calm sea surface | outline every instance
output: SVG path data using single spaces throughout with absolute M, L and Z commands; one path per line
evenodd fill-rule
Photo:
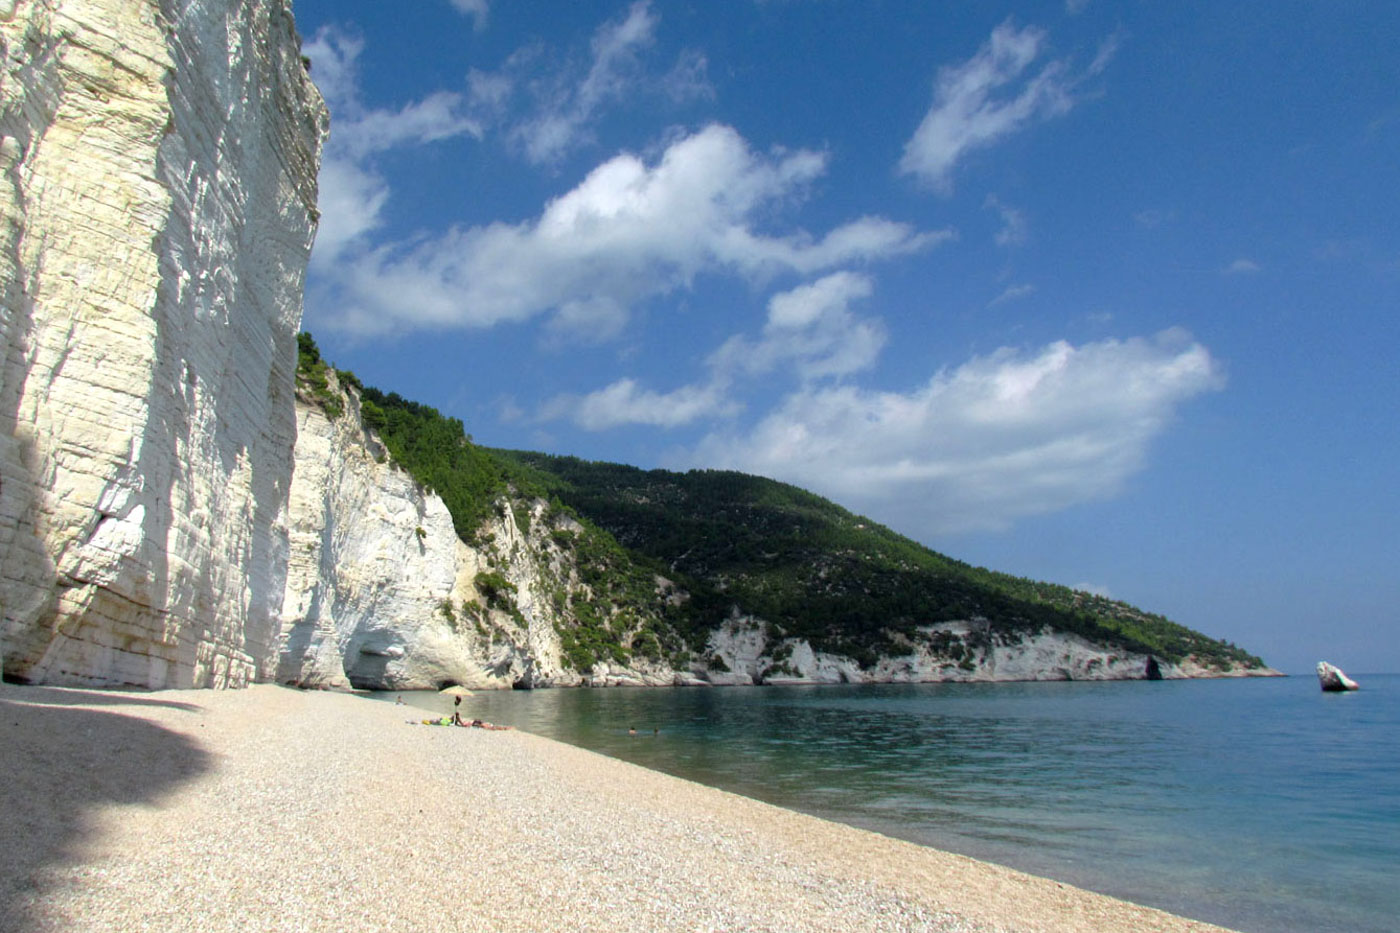
M 1321 694 L 1315 678 L 1168 682 L 567 690 L 483 693 L 463 701 L 468 713 L 748 796 L 916 842 L 974 856 L 1244 931 L 1386 933 L 1400 929 L 1400 675 L 1370 675 L 1356 694 Z M 438 695 L 405 693 L 405 701 L 441 714 L 451 703 Z

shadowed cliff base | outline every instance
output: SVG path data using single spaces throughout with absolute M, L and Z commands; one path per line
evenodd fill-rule
M 193 705 L 135 694 L 105 693 L 44 687 L 23 687 L 0 685 L 0 869 L 0 930 L 30 930 L 62 925 L 63 920 L 47 916 L 44 898 L 54 886 L 50 870 L 80 862 L 100 840 L 95 818 L 97 809 L 109 805 L 152 805 L 177 787 L 209 769 L 211 757 L 191 739 L 141 718 L 87 706 L 197 710 Z

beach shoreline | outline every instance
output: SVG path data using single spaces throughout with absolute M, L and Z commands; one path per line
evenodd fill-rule
M 1222 929 L 1035 876 L 791 811 L 526 733 L 422 726 L 423 711 L 350 695 L 260 685 L 237 691 L 123 692 L 0 685 L 4 755 L 0 791 L 0 912 L 6 930 L 173 929 L 615 930 L 619 929 L 1057 931 L 1202 931 Z

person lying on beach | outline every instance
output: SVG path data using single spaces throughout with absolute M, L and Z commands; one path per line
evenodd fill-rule
M 479 728 L 496 731 L 507 731 L 512 729 L 513 727 L 502 725 L 498 725 L 478 719 L 469 722 L 461 721 L 457 724 L 462 726 Z
M 445 716 L 438 719 L 425 719 L 420 721 L 423 725 L 472 727 L 496 731 L 510 731 L 514 727 L 503 725 L 499 725 L 478 719 L 468 721 L 461 719 L 459 714 L 455 714 L 450 718 Z

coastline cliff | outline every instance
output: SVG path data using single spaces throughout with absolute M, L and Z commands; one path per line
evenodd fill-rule
M 0 4 L 0 333 L 0 656 L 6 681 L 77 685 L 232 687 L 266 681 L 327 688 L 505 687 L 1141 678 L 1272 674 L 1246 653 L 1122 604 L 960 565 L 792 487 L 738 474 L 674 474 L 475 447 L 458 423 L 331 369 L 299 329 L 305 272 L 316 224 L 316 172 L 329 117 L 303 62 L 288 0 L 16 0 Z M 430 430 L 441 447 L 431 462 L 409 456 L 413 432 Z M 831 543 L 808 552 L 790 544 L 823 536 Z
M 6 679 L 63 684 L 135 684 L 154 687 L 235 686 L 272 677 L 286 565 L 286 509 L 295 434 L 292 384 L 304 275 L 315 226 L 316 171 L 329 116 L 306 73 L 287 0 L 17 0 L 0 14 L 0 316 L 5 355 L 0 371 L 0 644 Z
M 302 685 L 425 690 L 457 682 L 473 688 L 1142 679 L 1266 675 L 1275 673 L 1245 652 L 1123 603 L 962 565 L 801 490 L 763 478 L 711 471 L 680 474 L 474 446 L 456 421 L 416 403 L 361 387 L 353 375 L 328 367 L 308 334 L 302 334 L 290 566 L 278 681 Z M 471 498 L 431 490 L 468 472 L 478 474 Z M 443 495 L 469 511 L 454 516 Z

